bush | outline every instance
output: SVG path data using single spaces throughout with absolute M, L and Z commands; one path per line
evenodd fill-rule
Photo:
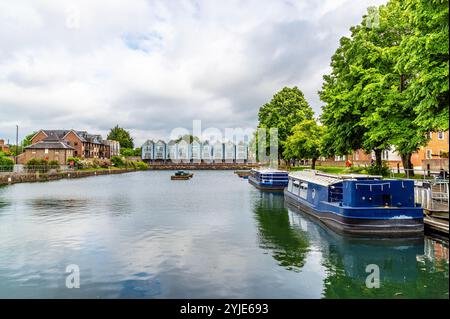
M 147 163 L 143 162 L 136 162 L 136 167 L 140 170 L 147 170 L 149 167 Z
M 123 167 L 125 164 L 124 159 L 122 157 L 118 156 L 114 156 L 112 157 L 111 158 L 111 163 L 116 167 Z
M 35 158 L 28 161 L 25 166 L 28 170 L 36 171 L 46 173 L 44 172 L 48 172 L 49 168 L 49 164 L 48 160 L 36 158 Z
M 69 157 L 67 160 L 67 165 L 70 165 L 73 161 L 73 167 L 77 168 L 80 166 L 78 165 L 81 160 L 80 158 L 76 157 Z
M 58 161 L 54 160 L 48 162 L 49 168 L 54 169 L 59 169 L 60 167 L 60 165 Z
M 14 166 L 14 160 L 8 157 L 0 156 L 0 171 L 12 171 Z
M 368 174 L 373 175 L 389 176 L 390 174 L 390 168 L 384 161 L 381 167 L 374 165 L 367 167 L 367 170 Z

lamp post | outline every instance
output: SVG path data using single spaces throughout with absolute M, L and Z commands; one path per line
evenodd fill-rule
M 19 127 L 20 126 L 16 125 L 16 149 L 15 164 L 18 164 L 18 137 Z

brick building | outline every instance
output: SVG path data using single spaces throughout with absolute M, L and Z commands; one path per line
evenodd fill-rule
M 65 130 L 41 130 L 33 136 L 31 140 L 32 145 L 33 145 L 41 141 L 45 141 L 49 139 L 62 141 L 69 146 L 73 148 L 73 156 L 85 159 L 96 158 L 100 159 L 109 158 L 111 153 L 109 145 L 103 142 L 101 135 L 91 134 L 85 131 Z

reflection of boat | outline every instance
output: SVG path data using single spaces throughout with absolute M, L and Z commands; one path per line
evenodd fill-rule
M 262 190 L 275 191 L 282 191 L 288 184 L 288 171 L 283 171 L 267 168 L 263 169 L 252 169 L 249 177 L 248 178 L 249 182 L 257 188 Z
M 433 271 L 430 275 L 430 261 L 423 261 L 425 247 L 432 239 L 421 236 L 406 238 L 379 238 L 355 236 L 345 236 L 316 221 L 317 219 L 306 213 L 299 210 L 286 201 L 284 206 L 288 209 L 291 227 L 302 233 L 307 232 L 311 250 L 315 250 L 320 247 L 322 258 L 322 264 L 326 271 L 323 294 L 324 298 L 391 298 L 398 297 L 415 298 L 419 297 L 434 298 L 442 298 L 448 294 L 448 259 L 443 265 L 439 272 Z M 374 289 L 368 288 L 366 282 L 375 266 L 379 270 L 380 288 Z
M 242 178 L 248 178 L 251 174 L 251 170 L 236 170 L 238 171 L 233 172 L 237 175 Z
M 448 242 L 444 246 L 435 242 L 427 244 L 430 239 L 421 235 L 409 238 L 392 238 L 353 236 L 343 235 L 322 224 L 314 217 L 297 209 L 297 207 L 284 200 L 283 194 L 260 191 L 254 201 L 254 214 L 258 227 L 258 238 L 261 248 L 269 252 L 279 265 L 288 270 L 295 271 L 303 279 L 312 283 L 323 285 L 322 296 L 328 298 L 448 298 Z M 365 285 L 373 265 L 379 268 L 380 288 L 370 289 Z M 424 258 L 424 247 L 433 245 L 433 256 L 439 256 L 442 261 L 438 264 L 436 259 Z M 311 273 L 312 268 L 315 276 Z
M 174 175 L 171 176 L 171 180 L 187 180 L 193 177 L 193 174 L 185 171 L 176 171 Z
M 254 211 L 258 225 L 260 245 L 263 248 L 272 250 L 273 258 L 278 261 L 280 265 L 290 270 L 299 271 L 304 265 L 308 251 L 309 245 L 306 233 L 299 233 L 290 227 L 289 217 L 286 208 L 284 208 L 283 195 L 279 193 L 260 192 L 260 199 L 255 202 Z
M 414 182 L 409 180 L 384 180 L 380 177 L 364 175 L 332 175 L 320 173 L 316 171 L 304 171 L 290 174 L 288 187 L 284 191 L 285 199 L 303 211 L 317 218 L 322 222 L 335 230 L 346 233 L 362 235 L 373 235 L 405 237 L 423 234 L 423 211 L 421 207 L 417 207 L 414 201 Z

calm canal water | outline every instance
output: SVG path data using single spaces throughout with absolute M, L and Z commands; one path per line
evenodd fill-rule
M 19 184 L 0 188 L 0 298 L 7 298 L 298 298 L 448 298 L 449 282 L 448 244 L 428 237 L 415 242 L 405 242 L 357 240 L 340 236 L 328 230 L 306 216 L 285 206 L 283 196 L 259 191 L 229 171 L 195 171 L 191 181 L 170 181 L 171 171 L 148 171 L 135 173 L 31 184 Z M 377 289 L 366 288 L 366 267 L 371 263 L 380 267 L 381 286 Z M 66 289 L 66 267 L 72 264 L 80 266 L 80 289 Z

